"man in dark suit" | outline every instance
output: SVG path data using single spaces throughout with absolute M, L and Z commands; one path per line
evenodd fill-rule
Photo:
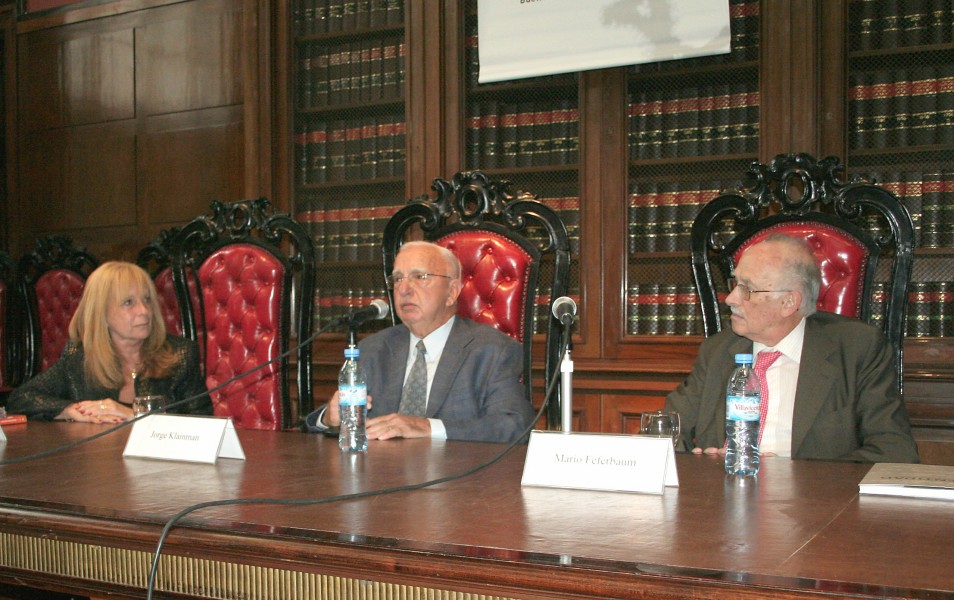
M 367 376 L 370 412 L 367 427 L 368 439 L 411 437 L 506 442 L 517 439 L 533 420 L 534 412 L 521 382 L 522 350 L 516 341 L 493 328 L 456 316 L 457 300 L 461 290 L 461 267 L 455 255 L 445 248 L 426 242 L 408 242 L 398 252 L 389 283 L 394 289 L 394 309 L 403 323 L 374 334 L 359 343 L 360 360 Z M 327 406 L 309 415 L 307 422 L 311 429 L 337 426 L 339 421 L 337 392 Z
M 725 301 L 731 309 L 731 329 L 704 340 L 690 377 L 666 399 L 666 409 L 680 412 L 682 420 L 681 444 L 697 453 L 721 453 L 724 446 L 726 385 L 737 353 L 779 352 L 764 376 L 763 399 L 768 396 L 768 411 L 764 420 L 761 447 L 763 454 L 805 458 L 878 462 L 918 462 L 918 453 L 897 385 L 893 357 L 888 342 L 877 328 L 857 320 L 815 311 L 820 285 L 820 272 L 809 246 L 802 240 L 777 233 L 746 249 L 735 270 L 735 286 Z

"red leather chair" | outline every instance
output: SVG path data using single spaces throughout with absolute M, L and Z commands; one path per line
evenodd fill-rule
M 552 301 L 567 294 L 570 262 L 569 242 L 565 225 L 556 212 L 527 193 L 511 193 L 509 181 L 491 181 L 482 171 L 456 173 L 451 181 L 435 179 L 431 188 L 437 193 L 434 199 L 424 196 L 413 199 L 393 216 L 386 225 L 383 240 L 384 275 L 391 274 L 397 253 L 413 225 L 417 225 L 426 239 L 450 248 L 461 261 L 463 286 L 458 303 L 458 314 L 497 328 L 524 345 L 524 379 L 529 399 L 534 388 L 531 369 L 535 312 L 541 304 L 546 307 L 544 388 L 560 365 L 561 324 L 549 315 Z M 559 400 L 554 400 L 547 407 L 548 428 L 560 428 L 561 413 Z M 393 306 L 393 290 L 388 291 Z M 392 319 L 397 323 L 397 317 L 392 310 Z
M 902 350 L 909 283 L 913 264 L 914 227 L 909 213 L 898 198 L 883 188 L 863 181 L 843 182 L 844 168 L 834 156 L 817 161 L 808 154 L 784 154 L 767 164 L 753 163 L 747 174 L 751 186 L 744 190 L 720 195 L 704 206 L 694 221 L 691 232 L 692 267 L 701 305 L 705 335 L 711 335 L 722 328 L 718 297 L 727 291 L 726 281 L 746 248 L 771 233 L 780 232 L 804 238 L 812 248 L 820 266 L 822 283 L 817 304 L 818 310 L 852 316 L 881 325 L 894 351 L 901 390 Z M 876 303 L 875 283 L 879 275 L 887 288 L 883 310 Z M 712 265 L 717 265 L 720 278 L 714 280 Z M 883 274 L 890 273 L 890 281 Z
M 83 292 L 86 278 L 99 265 L 99 261 L 83 248 L 74 247 L 70 238 L 61 236 L 48 236 L 38 240 L 34 249 L 19 261 L 19 275 L 22 296 L 25 300 L 24 368 L 22 374 L 24 381 L 43 371 L 58 360 L 69 338 L 68 327 Z
M 138 253 L 136 263 L 149 273 L 156 287 L 161 314 L 167 332 L 179 336 L 185 335 L 183 327 L 179 303 L 176 295 L 171 258 L 172 243 L 180 228 L 175 227 L 160 231 L 159 237 L 151 242 Z M 188 286 L 193 308 L 199 306 L 199 296 L 198 285 L 193 271 L 188 271 Z M 200 359 L 204 359 L 205 345 L 204 341 L 205 329 L 204 324 L 196 328 L 197 339 L 200 355 Z
M 212 202 L 212 216 L 200 216 L 184 226 L 171 243 L 173 278 L 184 331 L 188 337 L 199 341 L 204 326 L 206 382 L 209 390 L 222 385 L 234 377 L 278 359 L 211 394 L 215 415 L 231 417 L 238 428 L 288 430 L 297 424 L 299 402 L 308 409 L 312 407 L 311 348 L 309 342 L 298 348 L 296 378 L 291 376 L 287 353 L 294 343 L 305 341 L 311 335 L 315 260 L 312 240 L 300 225 L 284 214 L 272 214 L 268 200 L 262 198 L 231 203 Z M 196 273 L 198 300 L 190 293 L 188 272 Z M 297 403 L 291 394 L 290 383 L 293 379 L 297 388 Z

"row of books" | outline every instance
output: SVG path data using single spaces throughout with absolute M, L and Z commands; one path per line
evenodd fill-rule
M 292 24 L 296 35 L 311 35 L 344 31 L 349 31 L 404 23 L 404 0 L 292 0 Z
M 315 123 L 303 126 L 294 137 L 294 150 L 297 183 L 303 185 L 335 181 L 397 177 L 403 176 L 406 162 L 406 124 L 399 116 L 389 116 Z
M 701 208 L 724 190 L 737 188 L 738 181 L 709 180 L 692 182 L 654 181 L 640 181 L 632 184 L 629 199 L 629 253 L 687 251 L 690 247 L 690 233 L 693 221 Z M 732 231 L 726 231 L 726 236 L 731 235 Z
M 631 335 L 703 335 L 702 315 L 698 308 L 698 298 L 693 284 L 674 284 L 640 283 L 629 286 L 627 300 L 627 333 Z
M 299 202 L 300 209 L 295 218 L 306 228 L 314 241 L 319 261 L 380 261 L 380 247 L 385 224 L 402 205 L 395 205 L 393 198 L 339 199 L 330 200 L 317 194 L 304 194 Z M 578 257 L 580 236 L 579 221 L 579 210 L 580 204 L 578 194 L 542 199 L 548 206 L 559 213 L 567 229 L 573 255 Z M 528 227 L 524 234 L 533 239 L 532 225 Z
M 909 289 L 907 312 L 905 324 L 905 337 L 947 337 L 954 336 L 954 283 L 946 281 L 934 281 L 932 282 L 911 282 Z M 872 322 L 880 326 L 883 321 L 883 313 L 887 284 L 879 282 L 875 284 L 872 309 L 873 318 Z
M 385 225 L 401 205 L 394 205 L 394 199 L 347 199 L 323 200 L 315 196 L 305 196 L 299 204 L 300 209 L 295 218 L 304 226 L 314 241 L 317 259 L 322 262 L 351 261 L 379 261 L 381 257 L 381 246 Z
M 397 37 L 367 39 L 331 45 L 313 43 L 300 46 L 298 67 L 297 106 L 304 110 L 332 105 L 401 99 L 404 87 L 406 48 L 403 38 Z
M 388 301 L 387 290 L 380 285 L 362 288 L 357 286 L 351 287 L 340 287 L 341 275 L 328 279 L 339 279 L 339 284 L 326 287 L 319 285 L 314 298 L 313 315 L 314 330 L 318 330 L 334 320 L 347 315 L 353 310 L 367 305 L 375 299 Z M 536 300 L 533 319 L 533 334 L 545 334 L 551 317 L 549 306 L 550 296 L 542 293 Z M 392 321 L 388 318 L 367 323 L 362 329 L 363 332 L 375 331 L 389 326 Z M 381 278 L 380 273 L 374 273 L 377 278 Z
M 675 98 L 671 90 L 643 89 L 629 97 L 629 152 L 632 159 L 647 159 L 746 153 L 757 153 L 759 145 L 759 125 L 760 95 L 756 85 L 748 83 L 723 84 L 682 88 Z
M 952 23 L 954 23 L 954 11 L 949 0 L 927 0 L 916 2 L 899 2 L 880 0 L 852 0 L 849 8 L 850 14 L 849 18 L 852 49 L 862 51 L 876 49 L 950 43 L 952 38 Z
M 954 168 L 949 169 L 937 169 L 865 173 L 865 177 L 898 196 L 911 214 L 915 229 L 915 245 L 919 247 L 954 247 Z
M 508 167 L 575 164 L 579 157 L 579 112 L 574 101 L 565 99 L 557 101 L 508 103 L 493 100 L 477 101 L 470 104 L 465 142 L 467 163 L 471 167 L 484 169 Z
M 864 71 L 852 72 L 849 76 L 849 128 L 852 148 L 879 148 L 891 146 L 954 144 L 954 63 L 905 69 Z
M 628 287 L 627 333 L 631 335 L 700 335 L 704 334 L 698 296 L 692 284 L 674 284 L 640 283 Z M 905 326 L 905 336 L 910 337 L 954 337 L 954 282 L 911 282 Z M 882 325 L 886 288 L 886 283 L 876 283 L 873 293 L 872 323 L 878 326 Z M 724 301 L 726 293 L 719 294 L 720 301 Z

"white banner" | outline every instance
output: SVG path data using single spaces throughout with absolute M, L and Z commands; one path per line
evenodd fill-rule
M 728 0 L 478 0 L 480 83 L 698 56 L 728 53 L 731 49 L 730 21 Z

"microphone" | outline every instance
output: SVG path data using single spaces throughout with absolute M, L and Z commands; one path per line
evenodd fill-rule
M 386 301 L 375 299 L 367 306 L 352 310 L 349 314 L 348 321 L 349 327 L 357 327 L 370 320 L 382 319 L 388 316 L 390 308 Z
M 556 299 L 552 305 L 552 315 L 556 318 L 565 326 L 570 326 L 577 312 L 577 306 L 575 302 L 571 297 L 563 296 Z

